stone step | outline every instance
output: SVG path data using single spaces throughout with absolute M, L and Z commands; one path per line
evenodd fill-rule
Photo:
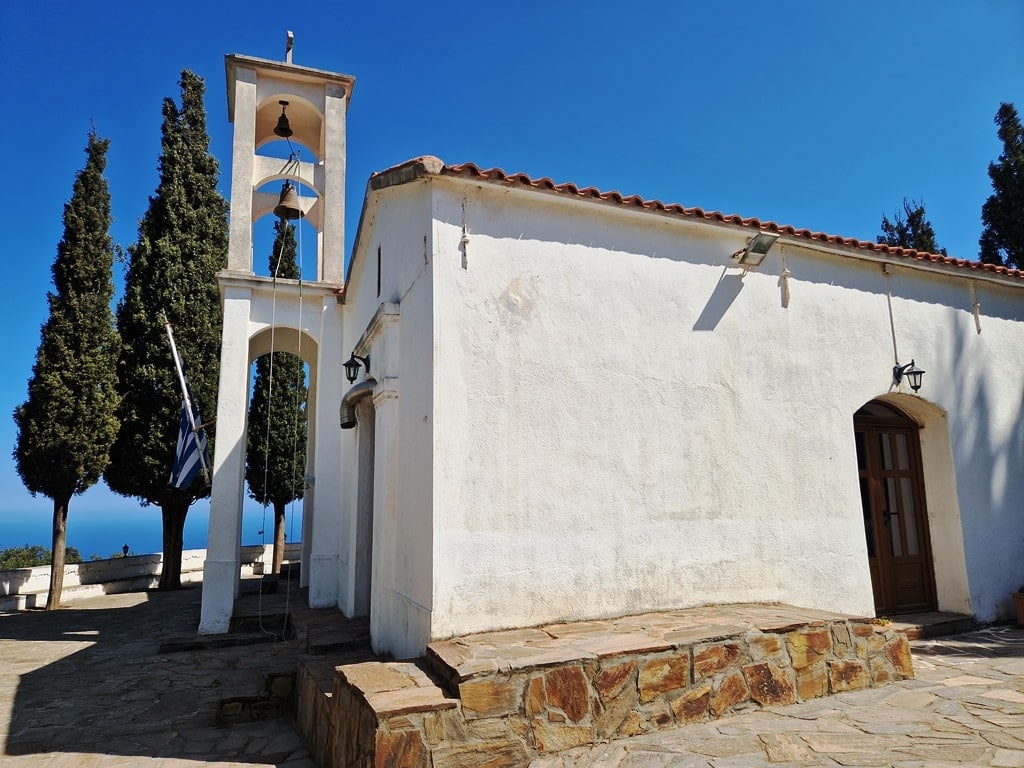
M 295 631 L 290 615 L 283 613 L 269 613 L 264 614 L 235 615 L 230 619 L 228 636 L 235 635 L 249 634 L 256 635 L 261 634 L 267 636 L 270 641 L 295 639 Z
M 284 717 L 289 714 L 289 707 L 287 702 L 272 696 L 265 695 L 246 696 L 221 698 L 215 718 L 216 725 L 222 725 L 270 720 Z
M 890 622 L 893 627 L 903 632 L 911 640 L 935 637 L 940 637 L 970 631 L 978 627 L 978 622 L 970 615 L 942 612 L 929 612 L 923 613 L 898 615 L 893 617 Z
M 351 652 L 361 652 L 365 655 L 369 653 L 370 645 L 370 633 L 368 620 L 351 620 L 347 619 L 342 622 L 335 622 L 312 624 L 307 627 L 306 644 L 307 652 L 316 655 L 339 654 L 347 654 Z
M 273 633 L 261 632 L 237 632 L 229 634 L 213 635 L 193 635 L 167 639 L 159 645 L 160 654 L 182 652 L 192 652 L 223 648 L 279 642 L 281 638 Z
M 297 670 L 266 671 L 261 691 L 255 693 L 247 692 L 225 695 L 220 699 L 215 719 L 216 723 L 220 725 L 276 719 L 291 715 L 294 710 Z
M 444 768 L 526 765 L 532 760 L 573 748 L 717 718 L 742 709 L 783 705 L 840 692 L 876 686 L 913 676 L 908 639 L 897 629 L 842 615 L 779 605 L 731 605 L 480 634 L 429 643 L 426 658 L 410 662 L 377 661 L 338 666 L 331 695 L 329 736 L 321 745 L 324 766 L 387 765 Z

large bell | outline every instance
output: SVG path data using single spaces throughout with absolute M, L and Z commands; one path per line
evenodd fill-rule
M 279 102 L 282 107 L 282 112 L 273 131 L 276 136 L 283 138 L 287 138 L 294 135 L 287 117 L 285 113 L 288 102 L 283 100 Z
M 280 196 L 278 205 L 274 208 L 273 213 L 278 217 L 285 220 L 295 220 L 303 216 L 295 186 L 289 181 L 285 181 Z

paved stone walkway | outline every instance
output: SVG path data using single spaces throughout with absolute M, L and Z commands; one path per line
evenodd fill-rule
M 214 722 L 221 697 L 261 694 L 266 671 L 294 669 L 295 641 L 160 654 L 161 642 L 194 634 L 198 624 L 201 589 L 191 588 L 171 593 L 128 593 L 84 600 L 57 612 L 34 611 L 0 615 L 0 767 L 79 768 L 130 766 L 169 768 L 227 768 L 262 763 L 298 768 L 315 768 L 290 721 L 282 719 L 217 727 Z
M 33 612 L 0 615 L 0 766 L 51 768 L 138 766 L 145 768 L 235 768 L 255 764 L 274 764 L 288 768 L 314 768 L 290 721 L 283 719 L 218 727 L 213 724 L 219 700 L 228 696 L 259 695 L 266 672 L 294 668 L 295 641 L 161 654 L 161 642 L 193 635 L 198 622 L 200 590 L 195 588 L 173 593 L 134 593 L 91 599 L 55 613 Z M 913 642 L 916 679 L 776 709 L 744 712 L 722 720 L 571 751 L 534 761 L 532 768 L 632 768 L 838 766 L 935 766 L 970 765 L 1024 768 L 1024 628 L 996 627 L 948 638 Z

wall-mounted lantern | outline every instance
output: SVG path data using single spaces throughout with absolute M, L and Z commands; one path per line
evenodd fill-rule
M 361 365 L 365 368 L 367 374 L 369 374 L 370 368 L 370 360 L 368 356 L 364 357 L 356 356 L 353 352 L 350 358 L 343 365 L 347 379 L 350 384 L 354 383 L 359 374 L 359 370 Z
M 917 368 L 913 359 L 908 364 L 901 366 L 898 363 L 893 369 L 893 379 L 898 386 L 905 376 L 911 388 L 917 394 L 922 384 L 922 378 L 925 371 Z

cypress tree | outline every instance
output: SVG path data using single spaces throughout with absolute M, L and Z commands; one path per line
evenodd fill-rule
M 263 505 L 274 505 L 274 540 L 272 572 L 279 574 L 285 546 L 285 514 L 288 503 L 302 498 L 306 443 L 306 419 L 305 406 L 307 394 L 302 360 L 295 355 L 284 352 L 273 352 L 257 358 L 255 383 L 248 416 L 247 450 L 245 475 L 251 498 Z M 275 239 L 270 261 L 270 272 L 276 278 L 298 279 L 300 275 L 296 262 L 295 228 L 281 219 L 275 225 Z
M 88 137 L 86 166 L 76 175 L 71 199 L 64 207 L 64 231 L 52 269 L 54 291 L 48 293 L 49 316 L 41 331 L 41 339 L 28 387 L 28 400 L 13 411 L 18 432 L 13 456 L 20 479 L 33 496 L 39 492 L 53 501 L 51 575 L 46 610 L 58 609 L 61 597 L 66 550 L 66 525 L 70 500 L 97 482 L 109 464 L 109 450 L 118 430 L 116 364 L 119 345 L 111 309 L 113 295 L 112 272 L 114 249 L 109 232 L 111 222 L 109 189 L 103 174 L 110 140 L 100 139 L 93 130 Z
M 946 248 L 938 248 L 933 227 L 926 217 L 924 204 L 904 198 L 901 211 L 896 211 L 892 220 L 883 214 L 881 225 L 882 232 L 878 237 L 878 242 L 888 245 L 901 247 L 929 253 L 946 255 Z
M 1024 130 L 1015 107 L 1010 103 L 1002 103 L 995 117 L 999 138 L 1003 144 L 1003 150 L 996 163 L 989 163 L 988 172 L 992 185 L 993 193 L 984 204 L 982 210 L 983 230 L 979 240 L 981 261 L 1019 269 L 1024 267 Z
M 209 419 L 215 413 L 222 317 L 216 275 L 227 263 L 227 203 L 217 190 L 218 164 L 210 154 L 203 97 L 205 88 L 201 78 L 186 70 L 180 76 L 181 108 L 170 97 L 163 100 L 162 144 L 158 186 L 140 223 L 137 242 L 130 247 L 124 295 L 117 309 L 117 326 L 123 341 L 117 366 L 122 397 L 120 430 L 111 452 L 111 463 L 104 476 L 113 491 L 161 507 L 163 529 L 163 562 L 160 589 L 179 589 L 184 523 L 191 503 L 209 496 L 210 488 L 199 475 L 189 488 L 175 489 L 169 483 L 181 413 L 181 393 L 164 325 L 164 317 L 174 326 L 176 343 L 185 363 L 193 397 L 202 417 Z M 214 434 L 207 428 L 211 449 Z

